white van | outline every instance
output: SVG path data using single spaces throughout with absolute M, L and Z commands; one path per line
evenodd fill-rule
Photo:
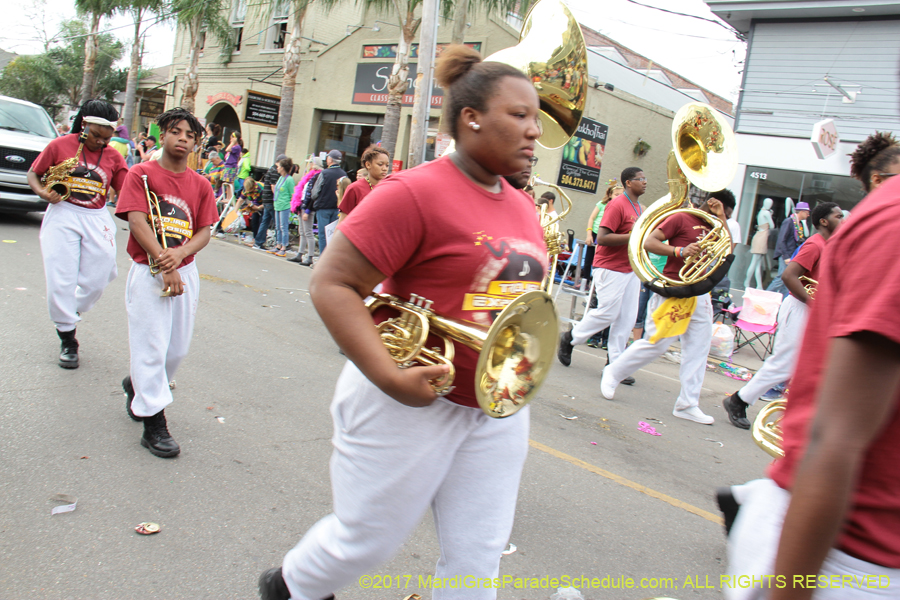
M 46 209 L 47 203 L 33 192 L 27 182 L 26 174 L 34 161 L 52 139 L 56 138 L 58 134 L 51 119 L 45 110 L 38 105 L 11 97 L 0 96 L 0 211 L 14 211 L 19 212 L 42 211 Z

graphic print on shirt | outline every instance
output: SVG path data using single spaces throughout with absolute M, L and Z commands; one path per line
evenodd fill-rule
M 484 231 L 473 232 L 476 246 L 482 246 L 487 250 L 483 263 L 476 269 L 469 293 L 465 294 L 462 309 L 468 311 L 475 311 L 468 319 L 488 327 L 493 320 L 505 307 L 522 294 L 540 289 L 544 274 L 546 259 L 546 250 L 543 246 L 514 238 L 495 239 Z
M 162 216 L 162 227 L 165 233 L 167 248 L 180 247 L 193 237 L 193 217 L 187 203 L 179 197 L 167 194 L 163 194 L 159 199 L 160 212 Z M 150 218 L 148 214 L 148 223 Z
M 77 165 L 73 172 L 66 178 L 65 182 L 69 187 L 70 195 L 67 201 L 77 206 L 89 208 L 95 208 L 105 205 L 105 199 L 109 183 L 109 176 L 100 166 L 92 166 L 82 163 Z

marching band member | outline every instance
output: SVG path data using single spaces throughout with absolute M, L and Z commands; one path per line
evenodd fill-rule
M 437 62 L 436 79 L 446 91 L 444 117 L 456 144 L 456 153 L 384 179 L 341 224 L 313 276 L 310 290 L 315 306 L 335 340 L 350 360 L 340 376 L 331 409 L 334 423 L 332 466 L 333 512 L 313 526 L 279 566 L 263 573 L 258 584 L 264 600 L 316 600 L 327 597 L 394 555 L 431 506 L 441 551 L 436 577 L 472 576 L 478 579 L 498 577 L 500 557 L 510 535 L 521 473 L 528 447 L 529 410 L 527 406 L 507 418 L 492 419 L 477 407 L 474 393 L 476 352 L 457 345 L 455 390 L 438 399 L 428 381 L 447 372 L 445 365 L 398 369 L 383 344 L 362 301 L 382 280 L 386 292 L 406 299 L 415 293 L 434 301 L 435 313 L 488 325 L 509 298 L 502 289 L 538 289 L 544 276 L 547 252 L 532 204 L 500 177 L 527 169 L 539 134 L 539 99 L 530 79 L 510 65 L 482 61 L 478 52 L 464 46 L 449 46 Z M 492 600 L 496 590 L 479 588 L 433 590 L 433 599 Z M 503 461 L 490 460 L 499 453 Z
M 202 176 L 187 168 L 188 157 L 204 128 L 191 113 L 181 108 L 175 108 L 159 115 L 160 141 L 163 151 L 160 159 L 135 165 L 128 173 L 116 210 L 116 216 L 128 222 L 131 230 L 126 250 L 133 260 L 126 287 L 126 306 L 129 324 L 130 374 L 123 381 L 128 415 L 134 420 L 143 422 L 145 429 L 140 443 L 156 456 L 167 458 L 176 456 L 181 449 L 168 432 L 164 410 L 173 400 L 169 384 L 189 349 L 199 297 L 199 277 L 194 257 L 210 240 L 210 226 L 219 220 L 212 189 Z M 167 247 L 163 249 L 157 234 L 148 222 L 149 201 L 143 176 L 148 187 L 158 198 Z M 160 268 L 160 274 L 152 275 L 149 264 L 150 256 Z M 173 297 L 160 297 L 165 289 Z
M 816 205 L 811 214 L 819 235 L 810 236 L 787 266 L 781 276 L 790 294 L 779 307 L 777 320 L 778 324 L 773 352 L 764 362 L 761 368 L 746 385 L 723 401 L 723 406 L 732 424 L 738 428 L 749 429 L 751 424 L 746 415 L 747 408 L 758 400 L 760 396 L 773 386 L 789 379 L 793 371 L 808 316 L 808 303 L 811 299 L 799 277 L 806 277 L 818 282 L 818 264 L 827 242 L 843 221 L 843 213 L 836 203 L 828 202 Z
M 862 181 L 867 192 L 876 187 L 853 211 L 852 216 L 829 241 L 818 271 L 820 275 L 781 424 L 783 457 L 769 468 L 769 478 L 730 488 L 740 507 L 728 538 L 728 574 L 754 582 L 753 587 L 725 586 L 728 600 L 859 600 L 900 597 L 900 391 L 900 325 L 896 304 L 900 274 L 900 246 L 888 242 L 900 213 L 900 165 L 900 148 L 889 134 L 875 134 L 861 144 L 851 158 L 851 174 Z
M 73 370 L 79 366 L 76 326 L 82 314 L 90 310 L 102 295 L 105 287 L 117 277 L 115 227 L 112 217 L 105 208 L 110 189 L 120 191 L 128 169 L 122 155 L 114 150 L 106 151 L 118 119 L 118 113 L 108 102 L 92 100 L 83 104 L 73 122 L 72 133 L 52 140 L 32 165 L 27 175 L 28 184 L 38 196 L 49 203 L 41 225 L 40 240 L 46 280 L 49 312 L 61 342 L 59 366 Z M 70 194 L 64 201 L 57 190 L 45 188 L 40 179 L 52 166 L 77 157 L 77 164 L 66 179 Z
M 610 328 L 608 344 L 608 362 L 613 363 L 625 349 L 636 320 L 641 284 L 629 263 L 627 246 L 633 226 L 643 211 L 638 199 L 646 192 L 647 180 L 639 167 L 629 167 L 622 171 L 621 180 L 625 191 L 607 204 L 598 229 L 594 259 L 593 283 L 597 300 L 597 307 L 586 311 L 580 322 L 572 330 L 561 333 L 557 359 L 565 366 L 570 366 L 573 347 L 585 343 L 595 334 Z M 630 385 L 634 383 L 634 378 L 628 377 L 623 383 Z
M 655 293 L 648 302 L 645 337 L 637 340 L 617 358 L 612 359 L 602 373 L 600 391 L 606 399 L 613 399 L 616 388 L 623 379 L 663 354 L 677 337 L 681 337 L 682 359 L 680 370 L 681 391 L 675 404 L 673 416 L 707 425 L 713 424 L 714 418 L 702 412 L 699 406 L 700 394 L 706 370 L 706 363 L 712 336 L 712 307 L 709 293 L 691 299 L 693 308 L 682 314 L 667 313 L 666 299 Z M 698 243 L 711 229 L 706 221 L 691 214 L 679 213 L 668 218 L 644 240 L 644 248 L 649 252 L 668 257 L 663 275 L 676 280 L 686 258 L 699 254 L 701 250 Z M 735 209 L 735 196 L 727 189 L 712 193 L 700 209 L 716 216 L 724 223 L 727 211 Z M 661 329 L 661 325 L 679 323 L 681 328 Z M 682 310 L 683 304 L 675 304 L 676 310 Z

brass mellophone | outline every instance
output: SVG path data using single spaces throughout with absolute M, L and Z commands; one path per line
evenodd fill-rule
M 157 195 L 149 189 L 147 174 L 141 175 L 149 208 L 148 219 L 156 237 L 165 251 L 167 247 L 165 232 L 159 201 Z M 161 269 L 152 255 L 148 251 L 148 261 L 151 274 L 156 275 L 160 273 Z M 161 296 L 168 297 L 175 295 L 169 287 L 161 292 Z

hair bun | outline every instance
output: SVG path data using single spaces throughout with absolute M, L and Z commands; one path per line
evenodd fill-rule
M 435 69 L 435 79 L 441 87 L 448 88 L 456 81 L 468 73 L 474 66 L 483 61 L 480 53 L 470 47 L 459 44 L 447 46 L 437 61 Z

